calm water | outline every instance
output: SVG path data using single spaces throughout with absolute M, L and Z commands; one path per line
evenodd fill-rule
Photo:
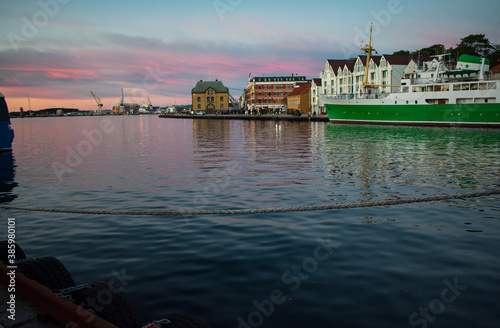
M 500 294 L 500 205 L 498 196 L 472 199 L 372 208 L 273 214 L 196 216 L 95 216 L 0 210 L 0 223 L 6 227 L 7 217 L 16 217 L 18 241 L 29 257 L 51 255 L 61 259 L 78 283 L 112 279 L 114 270 L 127 273 L 124 289 L 138 309 L 144 322 L 160 318 L 163 314 L 180 311 L 195 315 L 215 327 L 498 327 Z M 436 194 L 469 192 L 500 188 L 500 131 L 485 130 L 355 126 L 308 123 L 189 120 L 162 119 L 152 116 L 13 119 L 16 137 L 13 153 L 1 154 L 0 202 L 11 205 L 57 208 L 121 210 L 145 210 L 232 209 L 300 206 L 427 196 Z

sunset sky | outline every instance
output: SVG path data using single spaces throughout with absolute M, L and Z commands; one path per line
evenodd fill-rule
M 103 100 L 104 109 L 109 109 L 121 99 L 120 89 L 124 88 L 125 102 L 143 103 L 149 97 L 154 105 L 190 104 L 191 90 L 198 80 L 220 79 L 229 88 L 244 89 L 249 76 L 268 76 L 297 74 L 312 78 L 319 77 L 327 59 L 343 59 L 358 55 L 361 42 L 366 42 L 370 22 L 374 22 L 373 43 L 379 54 L 390 53 L 401 49 L 414 50 L 438 43 L 451 47 L 470 34 L 484 34 L 494 43 L 500 42 L 500 2 L 494 0 L 462 1 L 399 0 L 379 1 L 346 1 L 318 0 L 302 1 L 266 0 L 189 0 L 181 1 L 159 0 L 134 1 L 128 0 L 25 0 L 3 2 L 0 17 L 0 92 L 5 95 L 10 110 L 28 109 L 27 94 L 31 99 L 32 110 L 50 107 L 73 107 L 82 110 L 96 109 L 90 90 Z M 230 89 L 230 93 L 238 98 L 243 91 Z

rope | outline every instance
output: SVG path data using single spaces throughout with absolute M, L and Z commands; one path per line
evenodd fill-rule
M 369 202 L 364 201 L 340 203 L 329 205 L 279 208 L 260 209 L 206 210 L 178 211 L 123 211 L 101 210 L 68 209 L 38 208 L 4 205 L 0 205 L 1 209 L 28 211 L 58 213 L 100 215 L 140 216 L 184 216 L 188 215 L 192 216 L 201 215 L 229 215 L 265 213 L 295 212 L 302 211 L 314 211 L 357 208 L 369 207 L 388 206 L 402 204 L 418 203 L 458 199 L 465 198 L 474 198 L 500 194 L 500 190 L 493 190 L 479 192 L 449 195 L 445 195 L 416 198 L 406 198 L 392 199 Z

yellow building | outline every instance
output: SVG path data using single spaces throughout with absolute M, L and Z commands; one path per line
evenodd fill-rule
M 192 110 L 198 113 L 203 112 L 210 114 L 216 113 L 216 112 L 228 110 L 229 104 L 229 92 L 222 82 L 217 80 L 213 81 L 204 81 L 200 80 L 192 90 Z
M 310 83 L 302 86 L 296 87 L 287 97 L 287 105 L 289 113 L 294 113 L 299 111 L 303 114 L 307 114 L 311 112 L 310 93 Z

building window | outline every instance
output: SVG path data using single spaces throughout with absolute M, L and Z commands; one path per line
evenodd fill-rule
M 220 107 L 222 110 L 224 108 L 223 104 L 221 104 Z
M 201 104 L 198 104 L 198 109 L 201 109 Z
M 207 102 L 209 102 L 210 101 L 210 97 L 207 96 Z
M 199 103 L 201 101 L 201 97 L 198 97 L 197 100 Z
M 220 102 L 223 102 L 223 97 L 221 95 L 220 100 Z

